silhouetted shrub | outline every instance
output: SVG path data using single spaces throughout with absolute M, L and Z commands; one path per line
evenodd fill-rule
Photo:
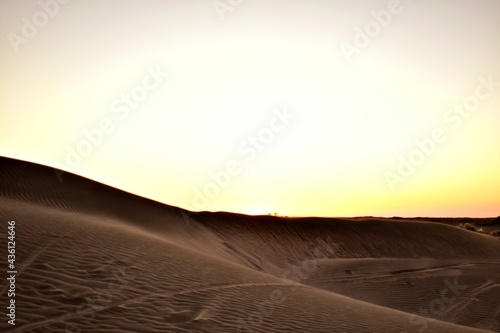
M 468 223 L 468 222 L 466 223 L 460 223 L 458 226 L 458 227 L 466 230 L 475 231 L 475 225 L 472 223 Z
M 500 237 L 500 230 L 495 230 L 494 232 L 493 230 L 490 234 L 491 236 Z

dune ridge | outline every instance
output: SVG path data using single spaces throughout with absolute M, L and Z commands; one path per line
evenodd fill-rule
M 419 332 L 500 332 L 499 319 L 500 309 L 495 302 L 500 294 L 499 266 L 500 244 L 497 239 L 434 222 L 375 219 L 280 218 L 264 216 L 258 217 L 227 213 L 191 212 L 147 199 L 68 173 L 59 181 L 52 168 L 2 157 L 0 161 L 0 215 L 3 221 L 16 220 L 18 227 L 18 319 L 16 327 L 0 326 L 14 332 L 156 332 Z M 458 284 L 458 293 L 446 295 L 456 299 L 437 313 L 433 307 L 448 282 Z M 6 283 L 2 280 L 0 290 L 5 291 Z M 6 272 L 4 260 L 1 270 Z M 7 299 L 2 292 L 2 303 Z

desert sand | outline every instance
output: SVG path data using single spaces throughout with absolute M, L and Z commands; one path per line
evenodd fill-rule
M 52 168 L 7 158 L 0 158 L 0 209 L 2 254 L 0 258 L 2 319 L 0 329 L 6 332 L 285 332 L 405 333 L 416 332 L 500 332 L 500 241 L 496 238 L 426 219 L 338 218 L 287 218 L 204 212 L 194 213 L 147 199 L 65 172 L 61 183 Z M 15 221 L 16 263 L 15 302 L 15 325 L 8 324 L 8 311 L 7 244 L 8 221 Z

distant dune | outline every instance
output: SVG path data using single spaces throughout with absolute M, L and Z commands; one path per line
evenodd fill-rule
M 15 326 L 7 323 L 8 317 L 3 313 L 0 330 L 11 332 L 298 332 L 397 333 L 426 332 L 500 332 L 500 241 L 495 238 L 433 221 L 418 219 L 385 219 L 285 218 L 206 212 L 194 213 L 146 199 L 69 173 L 63 174 L 61 183 L 52 168 L 21 161 L 0 157 L 0 191 L 1 243 L 5 244 L 7 237 L 7 221 L 16 221 L 16 259 Z M 9 283 L 4 274 L 8 271 L 6 246 L 2 246 L 1 263 L 1 308 L 7 313 Z

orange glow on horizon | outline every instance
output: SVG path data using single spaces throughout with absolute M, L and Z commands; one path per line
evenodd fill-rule
M 60 7 L 58 13 L 27 39 L 23 20 L 42 10 L 36 1 L 1 3 L 0 17 L 5 38 L 0 42 L 2 83 L 0 90 L 0 155 L 36 162 L 68 171 L 171 205 L 197 211 L 204 210 L 297 216 L 461 216 L 482 217 L 500 215 L 500 72 L 498 34 L 500 4 L 484 0 L 458 5 L 450 0 L 438 4 L 400 1 L 399 7 L 389 8 L 386 2 L 323 2 L 297 1 L 249 2 L 221 15 L 209 2 L 198 0 L 189 3 L 152 0 L 147 6 L 136 0 L 125 6 L 113 0 L 103 3 L 94 1 L 72 2 Z M 390 12 L 390 23 L 382 25 L 373 13 Z M 378 33 L 362 30 L 371 25 L 380 27 Z

